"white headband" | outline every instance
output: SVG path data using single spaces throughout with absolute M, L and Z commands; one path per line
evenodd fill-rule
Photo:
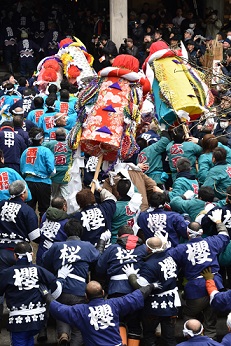
M 189 238 L 192 239 L 198 237 L 196 236 L 201 236 L 203 234 L 203 230 L 201 229 L 197 230 L 199 231 L 194 231 L 188 227 L 187 226 L 187 231 L 189 234 Z
M 27 187 L 25 186 L 23 191 L 19 193 L 16 195 L 11 195 L 10 198 L 14 198 L 19 196 L 26 192 Z
M 31 253 L 27 252 L 22 254 L 16 253 L 16 254 L 20 260 L 21 259 L 24 257 L 27 257 L 28 262 L 32 262 L 32 251 Z
M 195 333 L 191 330 L 187 328 L 186 324 L 187 324 L 189 320 L 188 320 L 184 323 L 183 332 L 184 337 L 188 336 L 189 335 L 191 337 L 197 336 L 202 334 L 203 330 L 203 326 L 201 323 L 201 327 L 199 332 L 197 333 Z
M 13 91 L 15 89 L 13 88 L 9 89 L 8 90 L 6 89 L 4 93 L 5 94 L 6 94 Z
M 148 240 L 150 239 L 147 239 L 146 242 L 146 246 L 150 249 L 152 253 L 157 253 L 165 251 L 167 247 L 167 243 L 164 243 L 162 240 L 162 244 L 161 247 L 153 249 L 154 248 L 151 248 L 148 244 Z
M 24 111 L 23 110 L 19 111 L 16 111 L 14 110 L 12 111 L 14 115 L 24 115 Z
M 227 317 L 227 322 L 226 320 L 227 327 L 231 329 L 231 313 L 229 313 Z
M 59 118 L 60 119 L 63 115 L 65 115 L 67 116 L 67 113 L 61 113 L 59 116 L 54 119 L 55 124 Z

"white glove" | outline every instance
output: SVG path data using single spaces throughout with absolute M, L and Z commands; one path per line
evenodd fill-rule
M 190 199 L 194 198 L 195 195 L 193 191 L 191 190 L 187 190 L 183 195 L 187 200 L 192 200 Z
M 101 234 L 100 239 L 106 242 L 111 239 L 111 232 L 108 230 L 107 230 Z
M 69 265 L 65 265 L 58 270 L 58 278 L 66 279 L 66 278 L 74 269 L 71 264 Z
M 49 249 L 53 244 L 54 243 L 48 240 L 45 240 L 43 244 L 43 246 L 47 249 Z
M 215 223 L 219 221 L 221 221 L 222 217 L 222 209 L 215 209 L 217 210 L 213 210 L 211 213 L 213 214 L 207 216 L 211 219 L 209 220 L 211 220 Z
M 158 289 L 162 289 L 163 287 L 159 281 L 155 282 L 154 281 L 153 285 L 156 290 L 158 287 Z
M 95 183 L 95 187 L 97 191 L 100 189 L 101 189 L 100 183 L 99 182 L 97 178 L 97 180 L 93 179 L 92 181 Z
M 137 274 L 139 271 L 139 269 L 135 269 L 134 266 L 134 264 L 126 264 L 128 265 L 124 265 L 124 268 L 123 266 L 122 270 L 127 276 L 128 277 L 132 274 Z

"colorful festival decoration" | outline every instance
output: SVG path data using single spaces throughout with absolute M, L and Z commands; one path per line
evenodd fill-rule
M 59 46 L 60 47 L 58 53 L 55 55 L 62 61 L 63 67 L 63 71 L 69 82 L 73 84 L 78 84 L 82 79 L 92 77 L 96 75 L 96 73 L 92 67 L 94 59 L 92 55 L 88 53 L 85 46 L 79 39 L 75 37 L 75 41 L 69 38 L 63 39 L 65 40 L 60 41 Z
M 35 83 L 40 91 L 40 92 L 45 92 L 47 88 L 50 84 L 56 84 L 59 90 L 60 84 L 63 78 L 63 72 L 62 63 L 60 59 L 54 56 L 50 56 L 45 58 L 40 61 L 37 67 L 37 79 L 36 83 Z
M 204 111 L 209 104 L 210 95 L 209 90 L 203 79 L 203 73 L 202 73 L 188 64 L 183 58 L 180 50 L 176 52 L 171 50 L 166 43 L 162 41 L 158 41 L 153 43 L 150 48 L 150 54 L 146 62 L 146 71 L 150 76 L 150 66 L 152 71 L 151 76 L 152 90 L 154 99 L 157 117 L 160 124 L 165 124 L 166 128 L 179 121 L 183 122 L 197 119 Z
M 115 59 L 112 67 L 106 67 L 98 73 L 100 77 L 98 81 L 92 81 L 87 89 L 80 92 L 77 106 L 78 114 L 78 120 L 76 125 L 69 137 L 69 143 L 72 148 L 77 148 L 80 142 L 82 151 L 90 155 L 98 156 L 102 155 L 104 160 L 110 161 L 114 161 L 118 158 L 123 160 L 131 157 L 138 149 L 135 140 L 136 127 L 140 120 L 140 110 L 142 105 L 143 97 L 142 87 L 139 81 L 138 69 L 139 65 L 137 59 L 128 55 L 118 55 Z M 91 104 L 92 107 L 89 113 L 86 108 Z

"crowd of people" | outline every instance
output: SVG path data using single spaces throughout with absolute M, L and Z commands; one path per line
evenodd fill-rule
M 230 313 L 231 265 L 230 248 L 231 222 L 231 106 L 230 85 L 228 78 L 210 91 L 210 107 L 205 107 L 201 117 L 188 122 L 188 128 L 180 123 L 163 129 L 157 119 L 154 101 L 149 90 L 144 97 L 153 107 L 141 111 L 141 119 L 136 132 L 137 150 L 130 158 L 101 168 L 98 178 L 94 176 L 99 158 L 70 146 L 70 137 L 78 119 L 83 116 L 80 100 L 86 113 L 83 95 L 91 90 L 63 78 L 60 84 L 50 82 L 42 92 L 34 72 L 36 64 L 41 58 L 57 53 L 60 40 L 77 32 L 95 58 L 95 71 L 112 65 L 117 55 L 132 55 L 139 66 L 143 66 L 153 42 L 167 42 L 172 52 L 180 50 L 179 43 L 182 39 L 189 54 L 188 62 L 200 69 L 203 55 L 217 34 L 221 34 L 222 24 L 212 9 L 203 20 L 198 20 L 192 10 L 183 11 L 178 9 L 174 18 L 162 7 L 152 14 L 147 2 L 140 13 L 129 12 L 129 35 L 117 52 L 117 46 L 109 39 L 106 13 L 99 15 L 78 9 L 75 22 L 61 11 L 61 6 L 53 6 L 43 27 L 40 14 L 23 7 L 19 3 L 13 12 L 1 12 L 1 40 L 5 63 L 10 73 L 3 78 L 0 91 L 0 305 L 0 317 L 2 321 L 4 298 L 9 311 L 8 329 L 10 333 L 12 346 L 34 346 L 34 335 L 44 344 L 48 338 L 47 325 L 50 313 L 56 321 L 57 345 L 86 346 L 155 346 L 160 341 L 169 346 L 176 346 L 175 327 L 177 316 L 182 315 L 183 335 L 188 339 L 178 345 L 230 345 L 231 316 L 227 317 L 228 330 L 220 344 L 217 340 L 217 312 Z M 225 61 L 221 61 L 221 73 L 230 77 L 231 45 L 231 32 L 225 30 L 222 38 Z M 72 175 L 79 170 L 81 177 L 80 186 L 70 184 Z M 16 80 L 14 74 L 18 50 L 21 76 Z M 102 109 L 113 113 L 117 111 L 111 105 Z M 113 80 L 112 88 L 121 91 L 120 85 Z M 70 208 L 70 196 L 74 196 L 75 209 Z M 113 133 L 104 125 L 103 136 Z M 118 95 L 111 92 L 112 98 L 117 100 Z
M 117 53 L 133 55 L 140 60 L 140 67 L 149 53 L 152 42 L 159 40 L 163 40 L 169 44 L 172 49 L 179 49 L 181 40 L 187 48 L 191 63 L 202 66 L 205 52 L 211 47 L 211 42 L 218 36 L 218 41 L 224 45 L 224 55 L 223 64 L 226 69 L 229 64 L 227 60 L 227 51 L 231 46 L 231 35 L 229 23 L 224 25 L 219 18 L 217 11 L 209 7 L 199 17 L 198 12 L 185 5 L 181 8 L 177 8 L 175 13 L 171 12 L 162 5 L 152 10 L 149 3 L 144 3 L 141 11 L 129 10 L 128 23 L 128 36 L 118 49 L 110 39 L 109 13 L 105 8 L 97 13 L 88 8 L 79 6 L 75 8 L 73 3 L 63 4 L 54 4 L 44 3 L 42 7 L 36 10 L 27 4 L 17 2 L 9 7 L 6 3 L 2 8 L 0 19 L 0 47 L 4 64 L 10 73 L 18 73 L 22 76 L 29 77 L 36 68 L 38 62 L 44 57 L 57 53 L 59 40 L 75 35 L 84 42 L 88 50 L 95 58 L 94 67 L 97 72 L 106 64 L 110 65 Z M 104 60 L 99 61 L 104 56 Z

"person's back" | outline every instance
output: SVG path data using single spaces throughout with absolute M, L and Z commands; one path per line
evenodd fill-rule
M 187 227 L 188 223 L 183 216 L 178 213 L 174 212 L 166 211 L 163 208 L 164 203 L 166 202 L 166 197 L 164 193 L 158 192 L 153 192 L 149 198 L 150 208 L 145 211 L 140 213 L 138 219 L 138 224 L 145 239 L 147 239 L 154 236 L 157 231 L 161 232 L 162 236 L 166 237 L 171 246 L 175 247 L 179 242 L 179 237 L 187 238 Z
M 172 173 L 172 177 L 174 181 L 176 177 L 176 163 L 179 158 L 184 157 L 188 158 L 191 163 L 192 169 L 192 175 L 193 173 L 196 177 L 196 161 L 202 151 L 202 148 L 198 145 L 194 143 L 185 141 L 185 136 L 184 132 L 182 128 L 178 128 L 178 129 L 173 131 L 173 141 L 168 144 L 166 149 L 169 161 L 169 165 Z
M 183 157 L 177 160 L 176 165 L 177 172 L 176 179 L 172 185 L 172 189 L 168 194 L 170 201 L 176 196 L 180 196 L 184 194 L 185 192 L 189 190 L 193 192 L 196 196 L 198 193 L 198 188 L 199 190 L 198 182 L 195 177 L 196 176 L 191 173 L 191 164 L 190 162 L 187 158 Z
M 209 186 L 213 188 L 215 193 L 215 196 L 221 199 L 225 198 L 226 194 L 226 188 L 231 185 L 231 165 L 227 163 L 226 159 L 227 157 L 227 153 L 225 149 L 220 147 L 214 148 L 212 160 L 214 164 L 214 168 L 213 166 L 209 171 L 207 176 L 204 182 L 203 186 Z
M 6 248 L 13 247 L 20 240 L 30 241 L 39 238 L 40 235 L 38 229 L 38 220 L 36 215 L 32 208 L 31 208 L 24 202 L 28 195 L 25 183 L 21 180 L 17 180 L 10 185 L 9 190 L 11 197 L 9 200 L 4 200 L 0 201 L 0 214 L 1 212 L 0 227 L 1 230 L 0 235 L 1 241 L 0 248 Z M 14 195 L 13 191 L 16 191 Z
M 23 152 L 26 148 L 27 147 L 25 143 L 23 138 L 18 134 L 14 132 L 13 124 L 10 122 L 4 122 L 2 125 L 0 132 L 0 149 L 3 151 L 4 155 L 4 163 L 6 167 L 9 167 L 15 169 L 19 174 L 20 172 L 20 158 Z
M 200 214 L 202 218 L 204 216 L 208 205 L 211 207 L 216 205 L 217 204 L 213 203 L 214 197 L 214 191 L 212 188 L 208 187 L 200 187 L 198 191 L 198 198 L 190 196 L 191 195 L 186 192 L 183 196 L 176 196 L 171 199 L 170 204 L 172 210 L 178 212 L 182 214 L 185 213 L 189 215 L 190 219 L 190 221 L 195 221 L 196 217 Z M 189 195 L 189 197 L 186 196 Z
M 39 120 L 42 115 L 43 115 L 45 111 L 44 106 L 44 101 L 42 97 L 38 96 L 34 98 L 34 105 L 35 109 L 30 111 L 29 112 L 27 116 L 27 120 L 29 120 L 33 122 L 34 124 L 38 125 Z
M 8 331 L 9 329 L 11 336 L 11 345 L 16 346 L 20 343 L 23 345 L 34 345 L 34 337 L 44 325 L 46 321 L 46 303 L 40 289 L 40 285 L 45 285 L 50 290 L 56 299 L 62 291 L 62 285 L 66 276 L 68 275 L 68 271 L 64 272 L 59 271 L 57 281 L 55 276 L 44 268 L 31 263 L 33 254 L 31 245 L 25 241 L 24 242 L 20 241 L 15 247 L 14 251 L 12 251 L 15 257 L 16 263 L 2 271 L 0 275 L 0 292 L 2 297 L 5 292 L 6 303 L 9 311 Z
M 111 243 L 115 243 L 117 239 L 117 234 L 120 227 L 124 225 L 128 225 L 137 230 L 136 220 L 138 216 L 140 209 L 142 198 L 141 194 L 137 193 L 129 193 L 130 187 L 131 189 L 131 184 L 130 180 L 126 179 L 121 179 L 117 185 L 117 190 L 119 194 L 119 197 L 116 203 L 116 210 L 113 215 L 111 232 L 112 234 Z
M 131 226 L 125 225 L 120 227 L 118 231 L 118 237 L 116 243 L 107 248 L 98 260 L 96 268 L 96 272 L 102 276 L 106 275 L 109 281 L 108 288 L 108 294 L 112 297 L 117 294 L 126 294 L 132 292 L 132 289 L 129 283 L 127 278 L 122 269 L 125 263 L 134 264 L 135 270 L 141 267 L 144 259 L 147 254 L 146 247 L 143 243 L 141 239 L 134 235 Z
M 45 147 L 50 149 L 54 155 L 55 159 L 55 163 L 56 173 L 52 177 L 52 197 L 63 196 L 65 199 L 69 195 L 69 191 L 68 182 L 70 181 L 70 177 L 68 173 L 68 169 L 70 168 L 71 164 L 71 160 L 72 152 L 67 143 L 66 139 L 67 133 L 66 135 L 66 130 L 62 127 L 56 128 L 55 133 L 55 139 L 42 143 Z
M 2 150 L 0 148 L 0 200 L 7 199 L 11 198 L 10 197 L 9 188 L 10 184 L 17 180 L 22 180 L 26 185 L 28 193 L 28 198 L 25 200 L 28 201 L 32 198 L 31 193 L 26 183 L 18 172 L 11 168 L 7 167 L 4 166 L 4 155 Z
M 160 184 L 164 182 L 163 177 L 163 167 L 162 156 L 161 154 L 166 150 L 166 146 L 168 145 L 170 141 L 170 137 L 167 132 L 168 131 L 163 131 L 162 134 L 162 138 L 155 143 L 152 144 L 143 149 L 138 155 L 138 161 L 137 159 L 138 164 L 140 163 L 144 163 L 148 165 L 148 170 L 144 171 L 146 175 L 155 180 L 157 184 L 160 183 Z
M 53 244 L 55 242 L 65 241 L 67 237 L 64 231 L 64 227 L 68 219 L 66 201 L 61 197 L 56 197 L 51 200 L 51 206 L 47 210 L 42 217 L 40 227 L 40 235 L 41 233 L 39 245 L 36 256 L 36 263 L 41 265 L 42 261 L 42 256 Z
M 204 279 L 201 283 L 200 272 L 208 266 L 211 266 L 213 272 L 218 273 L 220 267 L 218 262 L 217 255 L 219 253 L 226 247 L 229 241 L 229 237 L 227 232 L 222 233 L 224 229 L 226 230 L 225 226 L 221 223 L 222 226 L 220 234 L 206 238 L 202 238 L 203 231 L 202 230 L 197 222 L 191 222 L 188 227 L 189 238 L 189 242 L 184 244 L 180 244 L 176 247 L 169 250 L 170 255 L 174 258 L 178 265 L 182 267 L 184 275 L 188 281 L 188 284 L 186 284 L 185 289 L 186 297 L 192 297 L 190 298 L 201 296 L 207 292 L 205 290 Z M 203 256 L 203 261 L 200 260 L 200 256 Z M 195 287 L 197 287 L 197 291 L 193 291 Z M 190 258 L 187 254 L 191 254 Z M 222 284 L 221 280 L 219 284 Z
M 80 207 L 80 211 L 78 211 L 72 216 L 81 221 L 84 229 L 83 234 L 81 238 L 82 240 L 91 242 L 94 245 L 99 239 L 101 234 L 108 229 L 111 230 L 111 223 L 113 215 L 115 211 L 116 207 L 115 201 L 116 199 L 110 192 L 105 189 L 99 188 L 101 200 L 101 203 L 96 203 L 94 195 L 90 190 L 84 189 L 78 192 L 76 196 L 76 201 Z
M 118 298 L 113 298 L 106 300 L 104 298 L 104 292 L 100 284 L 95 281 L 91 281 L 87 286 L 86 293 L 89 304 L 77 304 L 73 306 L 62 305 L 56 301 L 52 301 L 50 305 L 50 311 L 52 316 L 69 324 L 77 326 L 80 330 L 82 334 L 84 343 L 87 346 L 98 346 L 121 345 L 121 338 L 119 332 L 119 316 L 130 313 L 134 311 L 142 308 L 144 303 L 143 294 L 138 290 L 125 296 Z
M 44 139 L 44 131 L 40 128 L 35 127 L 30 130 L 29 135 L 31 139 L 32 143 L 30 147 L 25 150 L 22 155 L 20 161 L 21 172 L 27 182 L 32 194 L 32 199 L 28 204 L 35 210 L 38 201 L 38 209 L 41 216 L 46 211 L 50 204 L 51 188 L 51 180 L 50 176 L 55 173 L 55 163 L 54 154 L 49 150 L 51 149 L 46 148 L 41 145 Z

